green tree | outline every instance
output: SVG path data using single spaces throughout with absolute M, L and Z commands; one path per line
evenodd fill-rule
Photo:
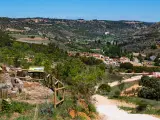
M 128 62 L 124 63 L 122 63 L 120 64 L 120 68 L 128 69 L 132 70 L 133 68 L 133 64 L 132 64 Z
M 143 76 L 140 81 L 139 83 L 142 87 L 140 91 L 138 92 L 138 96 L 144 98 L 150 99 L 154 99 L 159 100 L 160 98 L 160 86 L 159 88 L 160 84 L 160 81 L 159 83 L 160 79 L 158 78 L 153 78 L 155 77 L 151 78 L 147 76 Z
M 138 58 L 141 64 L 143 62 L 143 58 L 141 54 L 139 54 Z
M 157 49 L 157 45 L 156 44 L 152 44 L 154 45 L 151 45 L 151 49 Z

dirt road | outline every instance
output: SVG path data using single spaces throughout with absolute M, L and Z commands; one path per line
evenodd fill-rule
M 98 113 L 102 116 L 103 116 L 102 120 L 160 120 L 160 119 L 153 117 L 149 115 L 141 114 L 130 114 L 125 111 L 121 110 L 117 107 L 117 105 L 112 102 L 107 98 L 100 95 L 95 95 L 91 97 L 93 98 L 92 99 L 96 107 Z
M 108 85 L 110 85 L 112 87 L 116 86 L 120 84 L 122 83 L 126 83 L 135 81 L 139 81 L 141 79 L 142 75 L 137 75 L 139 76 L 134 76 L 130 78 L 126 79 L 122 81 L 121 82 L 121 83 L 119 81 L 111 82 L 113 83 L 108 83 Z

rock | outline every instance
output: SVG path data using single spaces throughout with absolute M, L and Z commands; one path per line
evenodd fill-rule
M 13 87 L 12 90 L 13 91 L 18 92 L 19 89 L 17 87 Z
M 13 87 L 17 87 L 20 93 L 21 92 L 23 91 L 23 82 L 18 78 L 13 78 L 12 77 L 11 82 L 13 86 Z
M 0 75 L 0 79 L 7 87 L 8 88 L 12 88 L 13 87 L 11 82 L 11 78 L 9 74 L 7 73 L 3 73 L 1 74 Z

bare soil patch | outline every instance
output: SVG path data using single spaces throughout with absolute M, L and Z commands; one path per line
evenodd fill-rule
M 13 99 L 15 100 L 23 102 L 26 102 L 30 104 L 39 104 L 47 102 L 51 102 L 52 100 L 53 91 L 50 89 L 37 82 L 24 82 L 24 89 L 23 93 L 22 93 L 15 98 Z

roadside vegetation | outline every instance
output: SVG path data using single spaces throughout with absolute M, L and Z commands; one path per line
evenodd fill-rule
M 48 103 L 40 105 L 33 106 L 29 104 L 22 103 L 13 101 L 10 103 L 5 100 L 1 102 L 2 104 L 0 105 L 1 109 L 2 119 L 8 115 L 11 116 L 16 113 L 18 114 L 15 119 L 20 120 L 24 119 L 25 120 L 32 119 L 37 118 L 35 119 L 46 120 L 46 118 L 51 119 L 63 120 L 66 119 L 73 119 L 77 120 L 77 118 L 80 120 L 86 117 L 93 118 L 97 116 L 96 109 L 91 103 L 90 98 L 94 93 L 94 86 L 103 78 L 105 71 L 104 63 L 103 65 L 102 62 L 92 58 L 88 58 L 70 57 L 68 56 L 66 51 L 59 49 L 56 45 L 52 43 L 47 46 L 45 45 L 40 45 L 24 43 L 17 42 L 6 33 L 0 31 L 0 42 L 1 40 L 0 47 L 1 45 L 0 52 L 0 62 L 9 66 L 19 67 L 23 68 L 27 68 L 32 65 L 40 66 L 44 66 L 46 72 L 51 74 L 64 83 L 66 87 L 65 101 L 55 109 L 53 107 L 53 103 Z

